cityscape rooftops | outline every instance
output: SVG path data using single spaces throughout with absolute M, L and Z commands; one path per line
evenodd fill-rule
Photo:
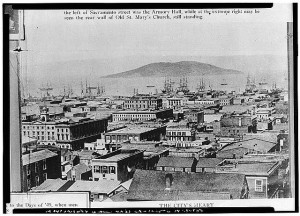
M 207 195 L 223 193 L 229 193 L 228 197 L 235 199 L 239 199 L 241 196 L 242 188 L 244 187 L 245 175 L 234 173 L 196 173 L 174 172 L 157 171 L 147 170 L 136 170 L 133 179 L 132 183 L 129 189 L 128 200 L 167 200 L 198 199 L 196 195 L 207 193 L 205 197 L 212 197 Z M 166 179 L 168 176 L 171 180 L 171 184 L 169 190 L 166 190 Z M 219 196 L 215 196 L 214 199 L 223 199 Z M 193 194 L 193 196 L 189 195 Z
M 69 180 L 55 179 L 48 179 L 46 180 L 40 185 L 32 189 L 33 192 L 38 191 L 57 191 Z
M 130 157 L 137 154 L 141 153 L 142 151 L 135 149 L 119 149 L 117 150 L 102 156 L 100 156 L 97 158 L 92 160 L 94 161 L 98 160 L 110 162 L 117 162 Z
M 30 153 L 23 155 L 22 156 L 23 165 L 26 165 L 49 158 L 56 156 L 57 156 L 57 154 L 47 149 L 43 150 L 42 150 Z
M 161 157 L 159 161 L 158 162 L 157 167 L 163 166 L 164 167 L 192 167 L 193 163 L 195 162 L 195 158 L 193 157 L 175 157 L 169 156 L 167 157 Z
M 219 158 L 202 158 L 200 157 L 196 166 L 198 168 L 214 168 L 225 159 Z
M 58 179 L 47 179 L 47 180 L 43 182 L 40 186 L 33 188 L 32 192 L 41 191 L 89 191 L 93 193 L 106 194 L 108 194 L 115 190 L 116 188 L 120 187 L 120 181 L 110 180 L 88 181 L 81 180 L 73 181 L 64 180 Z
M 265 162 L 236 160 L 230 160 L 226 159 L 228 160 L 224 160 L 221 164 L 217 165 L 217 172 L 234 172 L 241 173 L 247 175 L 268 175 L 272 173 L 277 167 L 278 169 L 279 163 L 277 162 Z
M 124 128 L 123 128 L 112 131 L 105 133 L 106 135 L 115 134 L 139 134 L 148 132 L 157 129 L 153 127 L 126 127 Z
M 220 151 L 225 151 L 237 148 L 242 148 L 256 150 L 254 151 L 266 152 L 270 151 L 275 145 L 276 147 L 276 143 L 263 140 L 261 140 L 257 138 L 253 138 L 253 139 L 239 141 L 239 142 L 232 143 L 223 147 Z
M 110 193 L 120 186 L 120 182 L 119 181 L 111 180 L 106 180 L 92 181 L 88 181 L 78 180 L 74 182 L 66 191 L 89 191 L 95 193 L 104 194 L 108 194 Z
M 161 109 L 159 110 L 122 110 L 114 112 L 113 114 L 154 114 L 164 111 L 169 110 L 173 110 L 171 109 Z

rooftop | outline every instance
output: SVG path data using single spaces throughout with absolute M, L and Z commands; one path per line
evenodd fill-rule
M 167 157 L 161 157 L 158 162 L 157 165 L 157 167 L 161 166 L 168 167 L 192 167 L 193 163 L 195 162 L 195 158 L 193 157 L 173 157 L 169 156 Z
M 135 149 L 119 149 L 110 153 L 99 157 L 93 160 L 93 161 L 97 160 L 114 162 L 119 161 L 132 156 L 136 154 L 143 152 Z
M 48 179 L 45 181 L 40 185 L 32 189 L 31 191 L 58 191 L 65 183 L 66 185 L 67 180 L 57 179 Z
M 23 155 L 22 154 L 22 159 L 23 165 L 27 165 L 33 163 L 49 158 L 56 156 L 57 156 L 57 154 L 47 149 L 43 150 L 42 150 L 30 153 Z
M 249 161 L 229 160 L 225 160 L 222 164 L 217 166 L 218 170 L 217 172 L 232 172 L 239 173 L 247 175 L 269 175 L 273 169 L 277 167 L 278 166 L 278 162 L 265 162 Z
M 155 114 L 163 111 L 170 110 L 172 109 L 162 109 L 160 110 L 123 110 L 112 113 L 115 114 Z
M 233 149 L 240 148 L 252 149 L 256 151 L 265 152 L 267 152 L 271 150 L 276 144 L 277 143 L 263 140 L 256 138 L 251 138 L 253 139 L 245 140 L 241 141 L 230 144 L 223 147 L 220 151 L 225 151 Z
M 24 144 L 32 142 L 37 142 L 37 139 L 31 138 L 26 136 L 22 136 L 22 144 Z
M 119 181 L 109 180 L 90 181 L 77 180 L 65 191 L 89 191 L 93 193 L 108 194 L 110 193 L 118 187 L 119 187 L 120 183 Z
M 213 168 L 217 166 L 222 160 L 223 162 L 223 159 L 221 158 L 199 158 L 198 162 L 196 166 L 196 167 L 201 168 Z
M 81 180 L 73 181 L 57 179 L 47 179 L 47 180 L 43 182 L 40 186 L 33 188 L 32 191 L 89 191 L 93 193 L 108 194 L 110 193 L 118 187 L 120 186 L 120 182 L 118 181 L 110 180 L 88 181 Z
M 211 196 L 207 196 L 214 194 L 214 199 L 223 199 L 225 195 L 227 198 L 231 197 L 239 200 L 245 179 L 245 175 L 234 173 L 194 173 L 172 172 L 145 170 L 136 170 L 132 183 L 129 188 L 128 199 L 131 200 L 150 200 L 154 201 L 165 200 L 198 200 L 201 198 L 207 197 L 211 198 Z M 166 176 L 170 176 L 172 183 L 170 189 L 166 190 Z M 224 195 L 217 196 L 217 194 L 222 194 Z
M 76 153 L 80 158 L 81 159 L 91 159 L 96 157 L 100 155 L 95 151 L 91 150 L 79 150 L 81 151 L 77 151 Z
M 157 128 L 145 127 L 125 127 L 127 128 L 123 128 L 112 131 L 105 133 L 106 135 L 115 134 L 139 134 L 154 130 Z

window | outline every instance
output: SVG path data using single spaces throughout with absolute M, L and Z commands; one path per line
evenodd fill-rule
M 30 165 L 28 165 L 27 168 L 27 175 L 30 175 Z
M 96 165 L 94 167 L 94 173 L 100 173 L 100 166 Z
M 43 170 L 46 170 L 47 166 L 46 165 L 46 159 L 44 159 L 43 162 Z
M 107 166 L 102 166 L 102 173 L 108 173 L 108 169 Z
M 30 189 L 31 187 L 30 179 L 27 179 L 27 188 Z
M 37 175 L 35 178 L 36 186 L 40 185 L 39 184 L 39 177 Z
M 186 132 L 182 132 L 182 136 L 186 136 Z
M 36 161 L 35 166 L 35 171 L 37 174 L 38 170 L 38 163 Z
M 262 192 L 263 190 L 263 180 L 260 180 L 256 179 L 255 182 L 255 191 Z
M 46 181 L 47 179 L 47 173 L 44 173 L 43 176 L 43 180 Z
M 110 166 L 110 173 L 116 174 L 115 173 L 115 167 L 114 166 Z

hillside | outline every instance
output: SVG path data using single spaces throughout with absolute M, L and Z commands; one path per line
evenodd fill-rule
M 103 76 L 103 78 L 121 78 L 142 77 L 169 77 L 192 76 L 213 75 L 236 74 L 241 74 L 241 71 L 234 70 L 221 68 L 216 66 L 195 61 L 183 61 L 179 62 L 174 62 L 176 63 L 166 62 L 152 63 L 135 69 L 119 73 L 106 76 Z

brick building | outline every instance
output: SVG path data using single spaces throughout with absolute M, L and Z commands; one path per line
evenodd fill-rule
M 228 135 L 241 135 L 245 133 L 251 133 L 249 132 L 256 133 L 257 128 L 257 124 L 256 117 L 254 117 L 248 114 L 238 115 L 240 114 L 233 114 L 231 115 L 226 115 L 221 117 L 220 124 L 221 134 Z
M 40 150 L 35 152 L 31 152 L 23 155 L 22 157 L 23 167 L 24 187 L 24 191 L 28 191 L 29 190 L 33 187 L 39 186 L 42 183 L 47 179 L 52 179 L 61 178 L 61 160 L 60 155 L 51 151 L 47 149 L 43 150 Z
M 49 119 L 48 117 L 43 118 L 46 121 L 22 122 L 22 135 L 38 139 L 38 144 L 45 145 L 55 145 L 59 147 L 73 149 L 71 150 L 76 150 L 84 148 L 84 142 L 91 142 L 101 138 L 101 134 L 107 130 L 108 119 L 96 119 L 75 117 L 65 118 L 58 120 Z

